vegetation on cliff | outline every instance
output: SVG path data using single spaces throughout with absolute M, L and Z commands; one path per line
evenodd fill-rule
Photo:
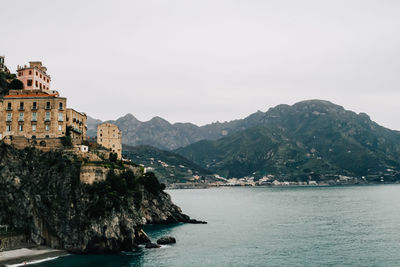
M 7 72 L 0 71 L 0 95 L 2 95 L 7 94 L 10 89 L 23 89 L 23 83 L 19 80 L 17 79 L 15 74 L 5 73 Z
M 145 166 L 153 172 L 154 172 L 160 181 L 168 185 L 174 183 L 180 182 L 182 183 L 192 181 L 194 176 L 201 178 L 202 177 L 212 181 L 213 178 L 210 171 L 175 153 L 170 151 L 166 151 L 150 146 L 138 146 L 134 147 L 128 146 L 123 146 L 123 157 L 129 159 L 138 164 Z
M 73 252 L 110 252 L 133 249 L 137 244 L 149 241 L 141 228 L 144 223 L 159 223 L 188 222 L 191 218 L 181 213 L 179 208 L 172 203 L 168 195 L 162 190 L 166 188 L 159 183 L 153 174 L 137 175 L 130 165 L 123 169 L 110 170 L 105 180 L 96 182 L 92 185 L 80 183 L 80 170 L 82 162 L 73 153 L 61 152 L 43 152 L 30 148 L 17 150 L 0 142 L 0 218 L 0 224 L 4 224 L 28 234 L 31 241 L 36 244 L 44 244 L 54 248 L 66 249 Z

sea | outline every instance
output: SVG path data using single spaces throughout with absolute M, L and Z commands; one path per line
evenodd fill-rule
M 177 243 L 157 249 L 149 249 L 141 248 L 137 251 L 110 255 L 77 255 L 65 256 L 30 266 L 52 267 L 57 266 L 96 266 L 100 267 L 117 266 L 284 266 L 400 266 L 400 185 L 371 185 L 365 186 L 297 187 L 245 187 L 169 190 L 172 200 L 187 214 L 196 219 L 208 221 L 206 225 L 180 224 L 165 226 L 147 226 L 145 230 L 154 242 L 161 236 L 169 235 L 176 238 Z

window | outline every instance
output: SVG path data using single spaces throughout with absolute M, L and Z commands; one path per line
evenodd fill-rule
M 42 88 L 42 84 L 40 82 L 39 86 L 40 84 L 39 88 L 40 87 L 41 90 Z
M 62 131 L 62 125 L 59 125 L 58 128 L 59 131 Z
M 47 83 L 49 83 L 49 79 L 47 79 Z
M 45 115 L 45 119 L 46 121 L 50 121 L 50 112 L 46 112 Z
M 37 102 L 33 102 L 32 109 L 35 110 L 37 109 Z
M 12 121 L 12 113 L 8 112 L 10 113 L 7 113 L 7 121 Z
M 51 107 L 50 102 L 46 102 L 46 109 L 50 109 Z
M 40 74 L 40 78 L 42 78 L 42 74 Z
M 35 81 L 35 86 L 38 87 L 38 81 Z
M 28 79 L 27 82 L 27 86 L 30 86 L 28 87 L 32 86 L 33 81 L 30 79 Z
M 11 126 L 9 123 L 6 127 L 6 131 L 9 132 L 11 131 Z
M 59 104 L 59 109 L 62 110 L 63 110 L 63 103 L 61 101 Z
M 20 102 L 20 107 L 19 108 L 20 110 L 24 110 L 24 103 L 22 102 Z
M 37 121 L 37 112 L 33 112 L 32 115 L 32 121 Z
M 50 130 L 50 125 L 46 124 L 45 126 L 45 130 L 48 131 Z
M 33 124 L 32 127 L 32 131 L 36 131 L 36 124 Z
M 23 131 L 23 125 L 20 124 L 18 128 L 19 128 L 19 131 Z
M 22 76 L 23 74 L 22 70 L 21 72 L 18 73 L 19 76 Z
M 31 69 L 30 71 L 29 69 L 29 75 L 33 74 L 32 73 Z
M 11 102 L 9 102 L 7 108 L 8 110 L 12 110 L 12 106 Z
M 61 121 L 59 122 L 63 121 L 63 114 L 64 113 L 60 112 L 58 114 L 58 121 Z
M 38 76 L 38 72 L 36 72 L 36 76 Z
M 24 112 L 21 112 L 19 113 L 19 117 L 18 121 L 24 121 Z

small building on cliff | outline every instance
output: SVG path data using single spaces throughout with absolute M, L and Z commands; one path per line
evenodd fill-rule
M 51 77 L 47 73 L 47 68 L 43 66 L 41 62 L 30 62 L 30 66 L 18 66 L 17 71 L 17 78 L 23 83 L 23 89 L 15 90 L 10 90 L 7 94 L 0 97 L 0 140 L 4 139 L 21 147 L 39 144 L 45 147 L 51 146 L 55 148 L 61 146 L 61 138 L 70 135 L 72 139 L 73 144 L 81 144 L 86 138 L 86 114 L 67 108 L 67 98 L 61 97 L 57 91 L 50 88 Z
M 97 126 L 97 143 L 102 146 L 109 149 L 114 153 L 118 154 L 118 159 L 122 159 L 122 133 L 119 128 L 115 125 L 110 123 L 104 123 Z

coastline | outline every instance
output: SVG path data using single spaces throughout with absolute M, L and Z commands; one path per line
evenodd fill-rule
M 278 185 L 270 184 L 263 184 L 259 185 L 247 184 L 237 184 L 233 185 L 227 184 L 218 185 L 210 184 L 202 184 L 198 185 L 188 184 L 189 185 L 180 184 L 177 186 L 174 184 L 167 186 L 167 190 L 193 189 L 201 189 L 224 188 L 247 187 L 265 187 L 274 188 L 297 187 L 330 187 L 353 186 L 359 186 L 382 185 L 399 185 L 399 182 L 387 183 L 386 182 L 378 183 L 369 182 L 367 183 L 337 183 L 331 184 L 327 183 L 307 184 L 276 184 Z
M 46 247 L 36 247 L 32 248 L 23 248 L 12 250 L 4 251 L 0 252 L 0 267 L 11 266 L 19 266 L 19 264 L 26 265 L 32 264 L 37 261 L 46 260 L 51 260 L 58 257 L 63 256 L 69 255 L 68 251 L 63 250 L 59 250 L 53 249 Z

